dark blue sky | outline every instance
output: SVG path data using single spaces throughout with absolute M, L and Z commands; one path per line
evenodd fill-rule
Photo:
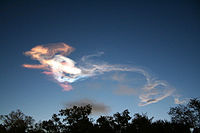
M 60 42 L 65 42 L 76 49 L 70 56 L 73 60 L 78 61 L 82 56 L 92 54 L 103 51 L 104 55 L 98 58 L 111 64 L 123 64 L 133 66 L 138 66 L 143 68 L 156 77 L 167 82 L 176 89 L 176 94 L 184 98 L 199 97 L 200 91 L 200 69 L 200 51 L 200 2 L 194 0 L 188 1 L 171 1 L 165 2 L 151 1 L 153 2 L 145 1 L 140 2 L 132 1 L 101 0 L 81 1 L 55 1 L 37 1 L 32 0 L 28 1 L 5 1 L 0 1 L 0 45 L 1 49 L 0 56 L 0 107 L 0 114 L 4 114 L 9 112 L 18 108 L 27 114 L 34 116 L 37 120 L 50 118 L 50 115 L 62 108 L 64 103 L 85 98 L 92 99 L 98 102 L 106 103 L 111 108 L 112 112 L 121 111 L 127 108 L 132 112 L 147 112 L 159 119 L 168 119 L 167 112 L 169 111 L 169 107 L 174 106 L 173 98 L 169 97 L 156 103 L 142 107 L 137 106 L 138 100 L 138 96 L 117 96 L 112 94 L 112 83 L 103 80 L 91 79 L 72 84 L 74 86 L 74 90 L 67 92 L 61 91 L 60 86 L 49 80 L 47 76 L 43 75 L 40 70 L 31 70 L 23 68 L 21 65 L 25 63 L 37 63 L 24 55 L 23 52 L 27 51 L 37 45 Z M 91 89 L 88 84 L 95 88 Z

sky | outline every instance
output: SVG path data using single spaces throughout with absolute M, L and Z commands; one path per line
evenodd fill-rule
M 144 1 L 96 0 L 52 1 L 40 0 L 20 1 L 10 1 L 2 0 L 0 4 L 0 83 L 0 114 L 7 114 L 13 110 L 20 109 L 27 115 L 33 116 L 35 120 L 45 120 L 50 119 L 53 113 L 57 113 L 60 109 L 74 105 L 84 105 L 88 103 L 94 106 L 93 116 L 108 115 L 128 109 L 132 115 L 135 113 L 143 113 L 147 112 L 147 116 L 154 116 L 155 119 L 170 119 L 167 113 L 171 107 L 177 106 L 177 103 L 182 103 L 187 102 L 189 98 L 200 97 L 200 59 L 200 2 L 194 0 L 188 1 L 181 0 L 173 1 Z M 59 72 L 50 64 L 45 64 L 46 59 L 57 61 L 62 58 L 66 63 L 72 63 L 71 68 L 78 70 L 78 73 L 68 73 L 61 67 L 59 67 Z M 49 54 L 41 54 L 40 58 L 34 58 L 32 54 L 34 49 L 39 47 L 49 50 L 62 49 L 49 56 Z M 45 68 L 39 69 L 28 69 L 24 64 L 45 65 Z M 66 54 L 61 53 L 65 47 L 74 49 Z M 58 74 L 64 75 L 66 81 L 61 80 Z M 69 87 L 68 89 L 62 86 L 63 83 Z M 52 73 L 48 76 L 47 71 Z

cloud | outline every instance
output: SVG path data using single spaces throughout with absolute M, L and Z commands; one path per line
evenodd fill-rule
M 70 46 L 64 43 L 58 43 L 54 44 L 50 44 L 45 46 L 41 45 L 37 46 L 33 48 L 29 51 L 25 52 L 25 55 L 30 56 L 32 59 L 37 60 L 42 64 L 36 65 L 24 64 L 21 66 L 28 68 L 43 69 L 45 70 L 44 74 L 51 75 L 53 76 L 55 80 L 59 83 L 60 86 L 64 88 L 64 91 L 68 91 L 72 89 L 71 85 L 67 84 L 74 82 L 78 77 L 78 76 L 81 72 L 81 70 L 75 66 L 75 62 L 69 58 L 65 57 L 65 56 L 70 54 L 70 53 L 75 49 Z
M 23 64 L 22 66 L 28 68 L 42 69 L 46 71 L 42 72 L 47 75 L 53 76 L 57 83 L 62 87 L 64 91 L 68 91 L 72 90 L 72 86 L 69 84 L 71 83 L 88 78 L 97 76 L 103 74 L 107 72 L 117 71 L 122 72 L 132 72 L 140 74 L 146 79 L 142 88 L 136 88 L 141 90 L 139 97 L 140 101 L 139 106 L 142 106 L 157 102 L 169 96 L 173 93 L 174 88 L 171 87 L 167 82 L 159 80 L 151 76 L 148 72 L 141 68 L 137 67 L 127 66 L 118 64 L 117 66 L 112 64 L 95 62 L 92 58 L 100 56 L 104 53 L 100 52 L 96 54 L 84 56 L 81 58 L 80 62 L 77 63 L 73 60 L 66 56 L 70 54 L 74 49 L 74 48 L 64 43 L 54 43 L 56 44 L 51 44 L 43 46 L 44 45 L 39 45 L 33 48 L 29 51 L 25 52 L 25 55 L 30 57 L 35 60 L 39 61 L 40 64 L 36 65 L 27 64 Z M 130 88 L 123 87 L 116 90 L 116 94 L 123 94 L 127 95 L 135 92 Z M 125 77 L 116 75 L 113 75 L 112 79 L 116 81 L 123 81 Z
M 141 94 L 139 97 L 141 99 L 141 103 L 140 101 L 139 106 L 144 106 L 150 104 L 155 103 L 162 100 L 167 97 L 171 95 L 173 92 L 173 90 L 167 90 L 166 93 L 162 94 L 158 94 L 160 93 L 164 93 L 162 92 L 155 92 L 157 93 L 150 92 Z
M 136 90 L 127 86 L 121 85 L 120 84 L 119 88 L 118 88 L 115 90 L 114 91 L 115 94 L 122 95 L 132 95 L 137 94 Z
M 174 98 L 174 103 L 177 104 L 185 104 L 187 102 L 184 98 L 184 100 L 179 100 L 179 98 Z
M 72 90 L 72 86 L 70 85 L 66 82 L 58 84 L 63 88 L 63 91 L 68 91 Z
M 111 77 L 112 80 L 120 82 L 127 80 L 125 79 L 126 75 L 124 74 L 119 74 L 115 73 L 117 74 L 113 74 Z
M 88 59 L 95 57 L 98 57 L 104 54 L 104 52 L 98 52 L 98 53 L 84 56 L 81 58 L 82 63 L 83 62 L 88 61 Z
M 89 99 L 85 98 L 86 99 L 81 99 L 77 101 L 68 102 L 65 104 L 67 107 L 78 106 L 84 106 L 90 104 L 92 107 L 92 114 L 103 114 L 101 113 L 105 114 L 109 112 L 110 111 L 110 107 L 106 105 L 103 103 L 97 102 L 94 100 Z
M 23 64 L 22 66 L 27 68 L 38 69 L 45 69 L 47 67 L 44 65 L 33 65 L 27 64 Z
M 139 96 L 140 100 L 141 100 L 139 104 L 139 106 L 143 106 L 153 103 L 155 103 L 162 100 L 167 97 L 172 95 L 175 89 L 169 86 L 165 81 L 155 80 L 149 80 L 146 84 L 142 90 L 141 94 Z

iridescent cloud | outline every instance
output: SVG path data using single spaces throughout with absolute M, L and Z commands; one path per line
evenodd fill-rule
M 142 68 L 126 66 L 122 65 L 113 65 L 104 63 L 98 64 L 100 63 L 91 63 L 89 60 L 94 57 L 99 56 L 103 54 L 103 52 L 98 53 L 93 55 L 83 56 L 78 64 L 74 61 L 66 56 L 70 54 L 70 53 L 75 49 L 70 46 L 64 43 L 55 43 L 57 44 L 44 45 L 46 46 L 40 45 L 33 48 L 29 51 L 25 52 L 25 55 L 30 56 L 32 59 L 40 61 L 40 65 L 23 64 L 23 67 L 30 68 L 38 69 L 42 69 L 46 71 L 42 72 L 47 75 L 49 75 L 53 76 L 57 83 L 62 87 L 63 87 L 64 91 L 68 91 L 72 89 L 72 86 L 69 84 L 78 80 L 87 78 L 103 74 L 106 72 L 116 71 L 120 71 L 135 72 L 140 74 L 144 76 L 146 81 L 144 84 L 143 88 L 141 88 L 142 92 L 138 97 L 142 100 L 141 101 L 138 106 L 142 106 L 157 102 L 171 95 L 172 94 L 174 89 L 168 85 L 169 84 L 164 81 L 158 80 L 154 78 L 152 78 L 150 74 Z M 121 93 L 124 90 L 120 90 Z

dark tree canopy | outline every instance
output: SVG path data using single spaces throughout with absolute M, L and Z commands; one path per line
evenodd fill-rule
M 186 105 L 179 105 L 175 107 L 170 108 L 169 115 L 171 116 L 172 122 L 183 124 L 186 126 L 197 128 L 200 128 L 200 100 L 196 98 L 192 99 L 190 99 L 189 103 Z
M 170 108 L 169 113 L 171 117 L 171 121 L 161 120 L 153 121 L 153 117 L 151 118 L 148 117 L 147 114 L 142 114 L 136 113 L 131 118 L 129 110 L 125 110 L 121 113 L 117 112 L 111 116 L 101 116 L 95 121 L 89 117 L 92 111 L 92 106 L 88 105 L 79 107 L 74 105 L 72 108 L 66 108 L 59 111 L 58 114 L 53 114 L 51 119 L 39 122 L 34 124 L 34 121 L 32 117 L 24 115 L 20 110 L 14 111 L 7 115 L 1 115 L 0 118 L 1 122 L 0 127 L 0 133 L 60 133 L 180 133 L 178 132 L 185 133 L 190 133 L 190 128 L 194 127 L 194 133 L 199 133 L 200 107 L 200 101 L 197 99 L 191 99 L 187 105 L 179 105 L 175 107 Z
M 0 120 L 2 120 L 3 124 L 3 125 L 1 125 L 1 130 L 7 129 L 6 130 L 11 133 L 27 132 L 28 132 L 28 130 L 32 128 L 32 123 L 33 125 L 34 119 L 32 117 L 24 115 L 20 110 L 16 110 L 18 111 L 12 111 L 10 114 L 6 115 L 0 115 Z M 3 129 L 2 126 L 4 127 Z
M 97 122 L 97 127 L 98 125 L 99 132 L 107 132 L 114 133 L 115 124 L 112 116 L 100 116 L 100 118 L 98 118 L 96 122 Z

